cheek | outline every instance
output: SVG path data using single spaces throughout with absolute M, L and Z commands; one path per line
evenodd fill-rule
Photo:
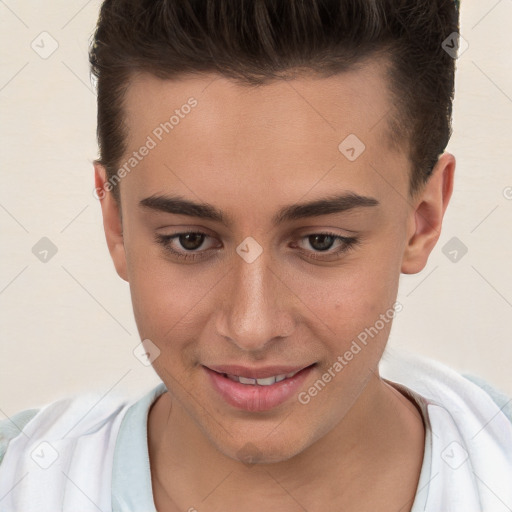
M 131 296 L 135 318 L 141 337 L 158 340 L 162 340 L 162 334 L 171 330 L 181 317 L 185 316 L 190 307 L 189 303 L 194 300 L 192 281 L 186 282 L 167 260 L 161 257 L 160 250 L 151 243 L 145 247 L 132 245 L 127 241 L 127 260 Z
M 178 329 L 191 328 L 200 313 L 202 305 L 201 303 L 210 288 L 207 281 L 199 276 L 184 276 L 182 271 L 177 270 L 167 263 L 163 263 L 156 261 L 151 270 L 133 273 L 130 283 L 130 289 L 136 322 L 142 335 L 160 340 L 173 338 L 173 332 Z
M 205 291 L 192 279 L 185 279 L 166 264 L 163 269 L 158 262 L 150 271 L 134 274 L 130 286 L 134 315 L 139 334 L 141 340 L 148 339 L 158 348 L 157 356 L 152 362 L 153 368 L 162 380 L 173 386 L 181 386 L 187 379 L 186 375 L 190 372 L 199 359 L 197 340 L 200 338 L 200 329 L 205 322 L 204 305 L 201 299 Z
M 302 276 L 301 300 L 306 304 L 307 308 L 314 312 L 319 319 L 332 329 L 332 334 L 340 335 L 345 339 L 366 326 L 371 325 L 378 319 L 380 314 L 385 313 L 395 301 L 398 288 L 399 274 L 397 265 L 382 256 L 372 262 L 367 260 L 333 270 L 324 280 L 313 276 L 308 277 Z
M 379 264 L 363 269 L 348 272 L 337 280 L 330 289 L 316 290 L 316 296 L 313 292 L 308 306 L 315 307 L 315 302 L 319 301 L 324 306 L 315 310 L 329 330 L 322 341 L 326 352 L 321 362 L 321 375 L 319 379 L 303 390 L 300 398 L 302 404 L 311 403 L 315 407 L 326 412 L 318 415 L 329 419 L 331 426 L 342 418 L 352 403 L 359 395 L 369 379 L 378 372 L 378 365 L 387 342 L 394 317 L 398 313 L 392 308 L 396 301 L 399 274 L 395 272 L 393 266 L 381 259 Z M 344 396 L 343 407 L 340 406 L 340 396 Z

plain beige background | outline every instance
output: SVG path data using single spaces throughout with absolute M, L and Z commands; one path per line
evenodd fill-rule
M 0 419 L 26 408 L 36 407 L 70 394 L 92 391 L 139 396 L 159 382 L 151 367 L 144 366 L 132 353 L 140 342 L 132 314 L 128 285 L 116 275 L 104 241 L 99 203 L 93 196 L 93 159 L 97 157 L 95 134 L 96 100 L 88 69 L 87 51 L 100 3 L 64 0 L 37 3 L 8 0 L 0 2 L 1 72 L 0 80 L 1 140 L 0 228 L 2 239 L 0 281 L 1 334 L 0 379 Z M 402 277 L 399 299 L 404 310 L 396 317 L 389 344 L 430 356 L 458 370 L 478 375 L 512 396 L 512 345 L 511 341 L 512 313 L 512 88 L 511 43 L 512 0 L 462 1 L 461 34 L 469 46 L 457 59 L 454 135 L 448 148 L 457 158 L 455 192 L 445 220 L 442 236 L 425 269 L 419 275 Z M 46 263 L 39 260 L 31 250 L 42 237 L 48 237 L 58 250 Z M 445 245 L 454 237 L 458 238 L 457 261 L 452 262 L 454 247 Z M 468 249 L 463 256 L 460 243 Z

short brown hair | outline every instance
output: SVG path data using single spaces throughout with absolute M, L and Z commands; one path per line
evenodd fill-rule
M 131 78 L 138 72 L 148 72 L 159 78 L 170 78 L 189 73 L 215 72 L 243 83 L 257 85 L 302 71 L 328 76 L 342 72 L 369 58 L 389 59 L 388 80 L 393 108 L 386 117 L 392 145 L 407 151 L 411 165 L 410 192 L 414 193 L 429 177 L 434 166 L 450 139 L 455 67 L 455 61 L 442 47 L 442 42 L 459 29 L 458 9 L 454 0 L 105 0 L 101 7 L 97 26 L 89 51 L 91 70 L 97 80 L 97 134 L 100 153 L 99 163 L 103 164 L 109 177 L 114 175 L 126 150 L 127 129 L 123 116 L 123 100 Z M 113 194 L 119 198 L 116 186 Z

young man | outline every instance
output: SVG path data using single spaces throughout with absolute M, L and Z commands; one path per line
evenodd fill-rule
M 421 272 L 440 234 L 442 220 L 452 192 L 455 158 L 444 150 L 450 136 L 454 60 L 442 43 L 459 31 L 457 6 L 451 1 L 246 1 L 211 0 L 117 1 L 103 3 L 90 57 L 98 83 L 98 134 L 101 157 L 95 164 L 96 192 L 101 201 L 107 243 L 119 276 L 130 284 L 135 317 L 147 356 L 163 383 L 136 402 L 80 397 L 62 400 L 35 411 L 24 411 L 12 420 L 23 432 L 3 424 L 4 455 L 0 470 L 1 510 L 230 511 L 238 510 L 321 511 L 503 511 L 512 509 L 512 420 L 508 400 L 491 388 L 483 388 L 444 365 L 421 358 L 383 357 L 394 316 L 402 309 L 396 299 L 400 274 Z

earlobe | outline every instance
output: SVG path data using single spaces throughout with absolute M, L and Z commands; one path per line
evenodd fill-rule
M 455 157 L 449 153 L 444 153 L 439 159 L 428 181 L 414 200 L 414 207 L 411 211 L 409 219 L 409 230 L 402 260 L 401 272 L 407 274 L 413 274 L 421 271 L 426 265 L 428 258 L 440 235 L 444 214 L 452 194 L 455 165 Z
M 118 275 L 124 280 L 128 281 L 127 269 L 120 206 L 117 201 L 112 192 L 112 188 L 107 180 L 107 174 L 104 166 L 97 162 L 94 162 L 96 195 L 99 199 L 101 203 L 104 230 L 108 248 Z

